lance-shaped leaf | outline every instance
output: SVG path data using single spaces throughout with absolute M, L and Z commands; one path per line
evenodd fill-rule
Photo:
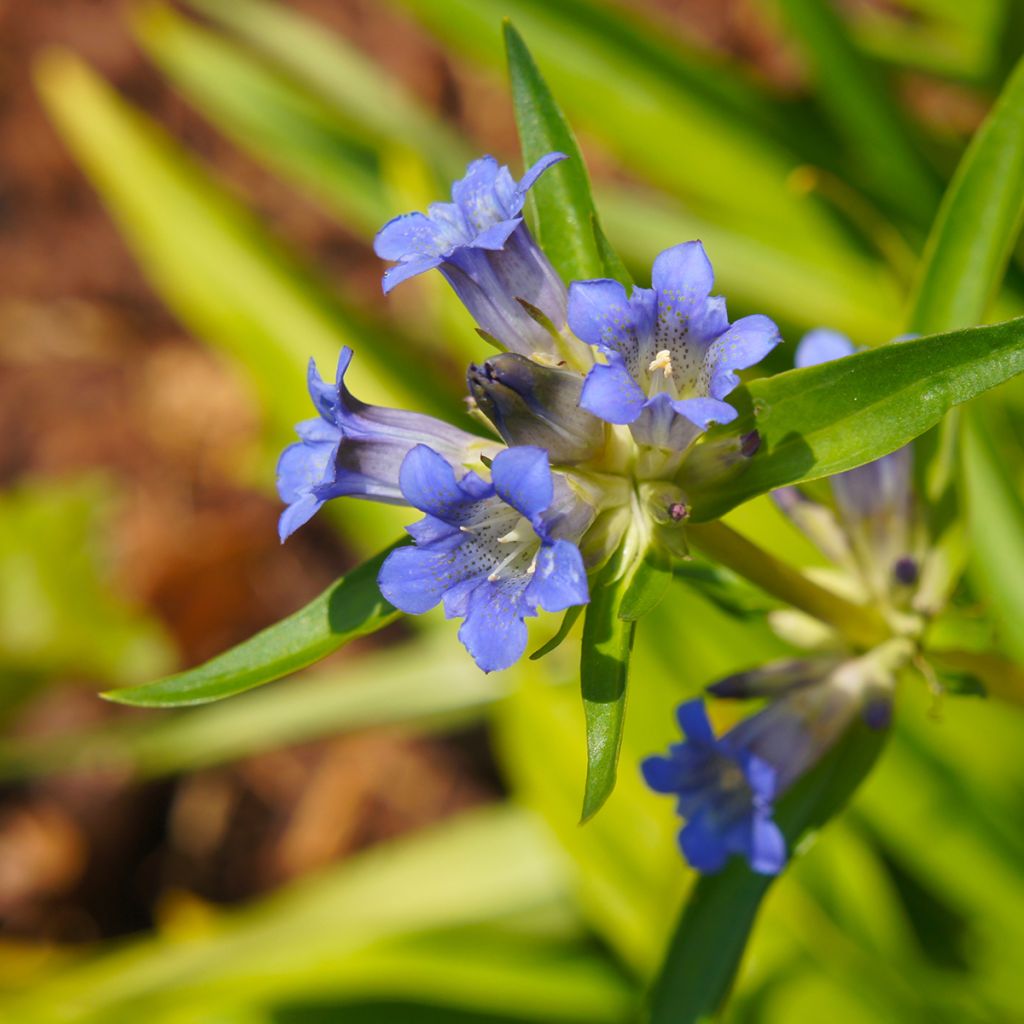
M 650 1024 L 695 1024 L 715 1012 L 729 992 L 761 903 L 774 878 L 753 873 L 745 862 L 734 858 L 721 873 L 701 877 L 692 889 L 653 991 Z M 795 786 L 777 805 L 776 819 L 792 852 L 804 836 L 825 824 L 845 803 L 870 771 L 884 745 L 885 732 L 871 730 L 859 721 L 827 756 Z
M 529 167 L 546 154 L 557 150 L 570 158 L 550 169 L 533 187 L 530 194 L 531 206 L 535 213 L 535 230 L 540 244 L 566 281 L 580 279 L 623 275 L 622 264 L 614 255 L 601 230 L 592 198 L 585 164 L 573 132 L 550 92 L 522 38 L 510 22 L 505 21 L 504 32 L 512 97 L 525 168 Z
M 929 429 L 951 408 L 1019 374 L 1024 368 L 1024 317 L 999 324 L 932 336 L 859 353 L 850 357 L 753 381 L 730 396 L 742 412 L 734 424 L 709 431 L 707 442 L 712 444 L 756 430 L 762 439 L 759 450 L 726 479 L 708 478 L 689 489 L 695 522 L 714 518 L 752 497 L 778 487 L 832 475 L 887 455 Z
M 622 571 L 626 552 L 623 548 L 594 579 L 591 589 L 591 600 L 586 610 L 581 649 L 581 684 L 587 732 L 587 770 L 581 821 L 585 822 L 599 810 L 614 788 L 623 726 L 630 657 L 636 622 L 622 617 L 623 604 L 633 582 L 634 570 Z
M 920 333 L 946 331 L 979 322 L 1000 284 L 1024 217 L 1024 60 L 1020 61 L 986 120 L 972 140 L 946 192 L 928 238 L 907 328 Z
M 377 575 L 384 560 L 397 545 L 393 545 L 337 581 L 301 610 L 269 627 L 243 643 L 193 669 L 153 682 L 106 692 L 103 696 L 118 703 L 151 707 L 170 707 L 201 704 L 222 699 L 285 676 L 318 661 L 350 641 L 377 631 L 398 617 L 400 613 L 381 596 L 377 583 Z

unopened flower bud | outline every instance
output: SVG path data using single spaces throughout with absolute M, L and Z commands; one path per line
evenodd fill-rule
M 599 420 L 578 407 L 584 378 L 574 372 L 542 365 L 519 354 L 503 353 L 479 365 L 471 365 L 468 372 L 469 391 L 481 412 L 487 417 L 504 440 L 511 445 L 532 445 L 546 449 L 554 464 L 573 464 L 594 456 L 603 445 L 605 428 Z

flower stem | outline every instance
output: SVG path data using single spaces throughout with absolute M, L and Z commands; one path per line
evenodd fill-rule
M 689 525 L 688 534 L 694 545 L 703 552 L 785 602 L 839 630 L 850 642 L 859 647 L 870 648 L 884 641 L 890 634 L 884 619 L 876 609 L 851 602 L 830 590 L 815 583 L 793 567 L 781 561 L 720 521 Z

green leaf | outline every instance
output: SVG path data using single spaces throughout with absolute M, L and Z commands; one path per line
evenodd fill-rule
M 1020 61 L 986 120 L 972 140 L 943 199 L 926 246 L 908 324 L 910 331 L 929 333 L 952 330 L 980 322 L 1001 281 L 1024 218 L 1024 60 Z
M 569 608 L 565 613 L 558 629 L 551 638 L 529 656 L 531 660 L 538 660 L 557 649 L 564 641 L 583 611 L 583 606 L 577 605 Z
M 694 1024 L 716 1011 L 727 995 L 737 971 L 760 905 L 774 878 L 753 873 L 744 861 L 734 857 L 721 873 L 701 876 L 689 896 L 653 991 L 650 1024 Z M 870 730 L 858 720 L 834 749 L 778 803 L 775 817 L 786 838 L 789 851 L 794 851 L 808 832 L 821 827 L 840 810 L 874 765 L 887 735 L 882 731 Z
M 1021 632 L 1021 624 L 1024 620 L 1024 574 L 1020 571 L 1024 563 L 1024 506 L 1017 483 L 1008 474 L 1003 461 L 996 452 L 980 420 L 970 416 L 965 423 L 962 436 L 963 447 L 961 464 L 968 498 L 967 515 L 972 563 L 972 576 L 977 579 L 979 593 L 990 603 L 1000 626 L 999 635 L 1004 648 L 1019 662 L 1024 664 L 1024 636 Z
M 77 771 L 130 770 L 135 777 L 150 778 L 191 771 L 331 735 L 385 725 L 430 732 L 476 722 L 507 692 L 500 676 L 483 674 L 448 637 L 422 635 L 388 649 L 344 661 L 342 666 L 301 673 L 283 687 L 264 687 L 226 701 L 159 715 L 144 715 L 61 733 L 0 738 L 0 779 Z
M 637 567 L 626 591 L 619 610 L 619 618 L 627 622 L 635 622 L 659 605 L 666 593 L 673 577 L 672 569 L 649 558 L 642 561 Z
M 633 573 L 623 567 L 624 547 L 591 582 L 591 600 L 586 610 L 581 649 L 580 675 L 587 734 L 587 768 L 581 822 L 587 821 L 600 809 L 614 788 L 623 726 L 630 657 L 636 622 L 624 620 L 621 615 L 624 600 L 632 582 Z
M 535 212 L 535 229 L 538 242 L 566 281 L 604 276 L 608 271 L 598 245 L 599 224 L 591 195 L 585 163 L 574 135 L 548 88 L 523 40 L 510 22 L 505 20 L 504 33 L 512 98 L 525 169 L 552 151 L 562 152 L 570 158 L 549 169 L 531 190 L 531 205 Z
M 717 482 L 715 472 L 696 482 L 689 492 L 695 522 L 711 519 L 756 495 L 784 485 L 829 476 L 879 458 L 914 439 L 937 423 L 948 410 L 1024 371 L 1024 317 L 1002 323 L 923 338 L 862 352 L 837 361 L 756 380 L 732 395 L 742 414 L 733 424 L 708 432 L 701 460 L 714 462 L 716 447 L 756 429 L 761 437 L 760 449 L 731 476 Z
M 384 560 L 396 544 L 341 578 L 301 610 L 269 627 L 243 643 L 197 667 L 155 682 L 106 692 L 103 696 L 118 703 L 150 707 L 172 707 L 199 704 L 222 699 L 280 678 L 312 664 L 354 639 L 377 631 L 396 619 L 400 613 L 381 596 L 377 583 L 377 575 Z

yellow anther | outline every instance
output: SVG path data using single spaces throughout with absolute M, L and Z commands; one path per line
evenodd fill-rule
M 671 355 L 669 350 L 660 350 L 653 361 L 649 365 L 648 370 L 652 373 L 661 369 L 665 378 L 672 376 L 673 370 Z

